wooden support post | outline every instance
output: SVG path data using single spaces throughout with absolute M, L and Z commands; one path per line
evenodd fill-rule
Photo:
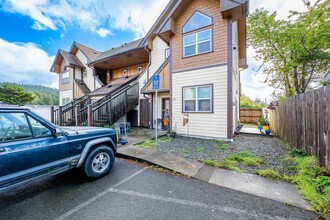
M 56 122 L 54 120 L 54 106 L 51 106 L 50 110 L 51 112 L 50 118 L 52 123 Z
M 59 106 L 58 111 L 58 125 L 61 126 L 62 126 L 62 106 Z
M 90 105 L 88 105 L 88 125 L 90 128 L 93 124 L 92 110 L 92 106 Z
M 80 110 L 80 106 L 78 105 L 76 106 L 75 107 L 75 120 L 76 126 L 79 126 L 80 125 L 79 116 Z

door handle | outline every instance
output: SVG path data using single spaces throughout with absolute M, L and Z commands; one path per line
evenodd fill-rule
M 5 148 L 0 148 L 0 153 L 5 152 Z

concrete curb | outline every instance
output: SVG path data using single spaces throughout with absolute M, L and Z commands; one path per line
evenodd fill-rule
M 140 162 L 144 162 L 151 165 L 155 165 L 190 177 L 223 187 L 242 192 L 265 198 L 286 204 L 287 203 L 294 206 L 308 210 L 312 210 L 311 206 L 306 202 L 298 192 L 297 188 L 291 184 L 280 181 L 272 181 L 256 175 L 243 173 L 237 173 L 232 171 L 206 166 L 196 161 L 180 157 L 170 153 L 166 153 L 155 149 L 147 149 L 136 147 L 132 145 L 124 145 L 126 146 L 118 148 L 116 156 L 123 158 L 136 160 Z

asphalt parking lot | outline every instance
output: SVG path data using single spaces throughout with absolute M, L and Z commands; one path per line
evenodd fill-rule
M 277 202 L 206 183 L 195 179 L 190 179 L 157 170 L 126 160 L 116 158 L 116 163 L 109 175 L 101 179 L 92 182 L 85 179 L 76 171 L 71 171 L 25 187 L 0 194 L 0 219 L 22 219 L 26 220 L 39 219 L 54 219 L 58 220 L 65 219 L 309 219 L 315 217 L 313 213 Z

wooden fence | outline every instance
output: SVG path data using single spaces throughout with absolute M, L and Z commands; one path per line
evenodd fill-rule
M 323 87 L 317 90 L 288 98 L 286 100 L 278 102 L 274 110 L 269 110 L 269 118 L 271 130 L 280 136 L 284 140 L 291 144 L 298 149 L 305 149 L 309 155 L 315 156 L 319 161 L 321 165 L 325 167 L 330 171 L 330 86 L 326 87 Z
M 243 123 L 257 123 L 257 122 L 262 115 L 262 109 L 256 108 L 241 108 L 240 111 L 240 122 Z

